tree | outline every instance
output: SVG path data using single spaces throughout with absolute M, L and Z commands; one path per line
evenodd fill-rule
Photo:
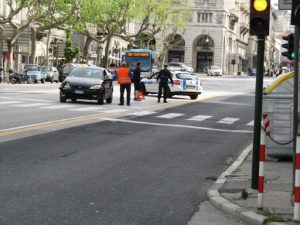
M 6 70 L 12 69 L 13 55 L 13 47 L 17 39 L 18 39 L 22 32 L 26 30 L 34 21 L 35 15 L 31 13 L 33 8 L 38 6 L 40 1 L 36 0 L 6 0 L 8 10 L 6 14 L 0 15 L 0 31 L 5 42 L 6 42 L 8 50 L 8 60 Z M 22 21 L 18 21 L 16 17 L 21 15 L 22 13 L 27 15 Z M 8 27 L 13 29 L 7 29 Z
M 79 53 L 79 48 L 77 47 L 73 47 L 71 35 L 71 31 L 70 29 L 66 31 L 66 45 L 64 51 L 64 55 L 66 59 L 66 62 L 69 63 L 73 62 L 73 59 L 77 57 Z
M 43 5 L 39 5 L 39 7 L 34 7 L 31 11 L 35 11 L 34 15 L 34 20 L 35 22 L 31 29 L 31 63 L 34 63 L 36 50 L 36 40 L 38 40 L 45 36 L 45 31 L 49 30 L 56 28 L 66 30 L 70 27 L 70 25 L 74 23 L 78 20 L 79 16 L 80 5 L 77 0 L 43 0 Z

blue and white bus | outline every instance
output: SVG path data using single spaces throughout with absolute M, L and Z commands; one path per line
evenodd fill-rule
M 127 65 L 132 69 L 136 68 L 137 63 L 140 62 L 141 64 L 141 77 L 148 77 L 153 73 L 158 71 L 158 54 L 155 52 L 151 50 L 145 49 L 132 49 L 125 52 L 124 59 Z

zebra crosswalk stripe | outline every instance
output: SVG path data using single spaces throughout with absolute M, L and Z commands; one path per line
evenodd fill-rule
M 226 117 L 221 120 L 216 123 L 227 124 L 232 124 L 239 120 L 239 118 L 236 118 Z
M 41 107 L 39 108 L 46 109 L 65 109 L 75 107 L 74 105 L 52 105 L 48 106 Z
M 48 103 L 32 103 L 28 104 L 24 104 L 14 105 L 16 107 L 23 107 L 24 108 L 31 107 L 46 106 L 51 104 Z
M 191 118 L 187 119 L 189 120 L 194 121 L 203 121 L 212 117 L 213 116 L 203 115 L 199 115 L 195 116 Z
M 247 126 L 254 126 L 254 121 L 252 121 L 248 123 Z
M 89 107 L 79 108 L 71 109 L 73 108 L 67 110 L 76 111 L 82 112 L 85 111 L 94 111 L 104 109 L 103 107 L 99 107 L 93 106 L 95 107 Z
M 175 113 L 169 113 L 167 114 L 162 115 L 156 117 L 159 117 L 157 118 L 171 119 L 179 117 L 184 115 L 185 114 Z
M 144 116 L 153 114 L 157 113 L 154 111 L 141 111 L 139 112 L 129 113 L 129 115 L 138 116 Z
M 3 101 L 5 102 L 0 102 L 0 105 L 4 105 L 13 104 L 17 104 L 21 102 L 19 101 Z

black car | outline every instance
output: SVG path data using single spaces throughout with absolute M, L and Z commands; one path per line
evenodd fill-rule
M 74 103 L 78 99 L 82 99 L 97 100 L 99 104 L 103 104 L 105 99 L 107 103 L 112 103 L 113 95 L 113 81 L 110 75 L 106 69 L 94 66 L 92 67 L 79 67 L 72 70 L 71 72 L 62 83 L 60 87 L 60 102 L 66 102 L 67 99 L 71 99 Z

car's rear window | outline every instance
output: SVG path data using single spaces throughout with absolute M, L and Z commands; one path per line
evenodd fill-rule
M 25 65 L 24 68 L 24 70 L 33 71 L 39 71 L 39 67 L 34 65 Z
M 103 80 L 104 78 L 102 69 L 96 68 L 76 68 L 72 70 L 69 76 L 74 77 L 91 78 L 95 79 L 99 79 Z
M 178 73 L 177 75 L 176 73 L 176 78 L 184 80 L 197 80 L 197 77 L 194 75 L 187 73 Z

